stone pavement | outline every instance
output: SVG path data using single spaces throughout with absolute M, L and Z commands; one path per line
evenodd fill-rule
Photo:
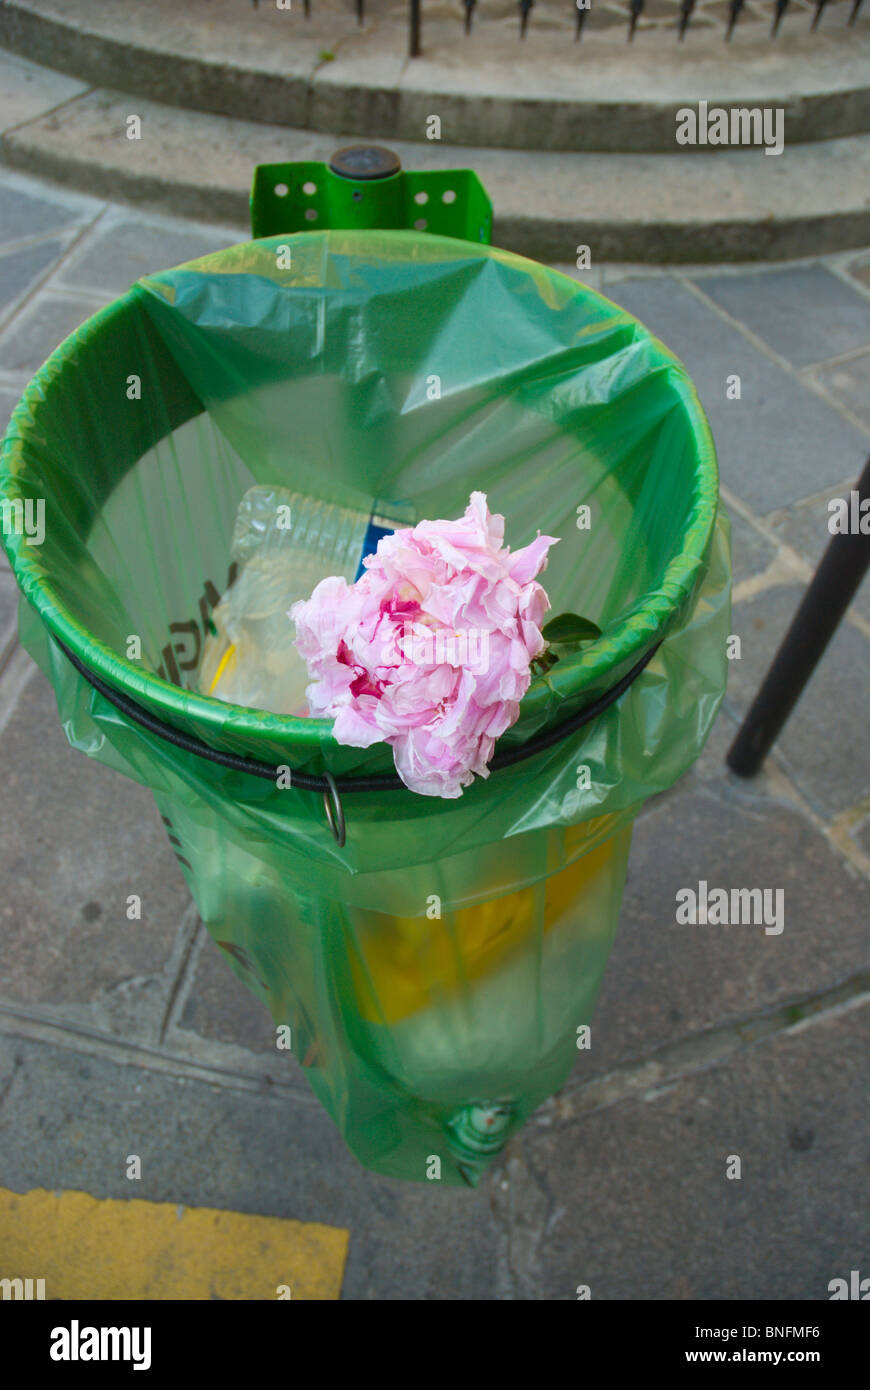
M 827 1299 L 830 1279 L 869 1269 L 866 1115 L 870 985 L 870 588 L 864 586 L 761 777 L 747 784 L 726 773 L 723 756 L 827 540 L 827 500 L 847 494 L 870 449 L 870 252 L 759 270 L 705 267 L 670 273 L 623 265 L 600 265 L 583 277 L 642 319 L 688 363 L 712 422 L 734 531 L 735 632 L 743 642 L 722 713 L 700 762 L 673 791 L 647 805 L 636 829 L 621 924 L 593 1027 L 594 1044 L 561 1094 L 540 1109 L 477 1191 L 437 1190 L 376 1177 L 355 1163 L 290 1057 L 275 1050 L 272 1022 L 205 938 L 150 797 L 140 788 L 67 748 L 49 686 L 15 641 L 15 581 L 0 569 L 0 744 L 5 770 L 0 869 L 0 1187 L 21 1193 L 44 1187 L 129 1199 L 125 1155 L 143 1156 L 137 1198 L 342 1227 L 351 1233 L 341 1296 L 353 1299 L 572 1299 L 582 1283 L 599 1299 Z M 220 229 L 129 211 L 6 172 L 0 173 L 0 410 L 3 424 L 27 379 L 61 338 L 138 276 L 244 238 L 244 227 Z M 777 937 L 752 927 L 676 926 L 675 890 L 704 878 L 713 886 L 784 888 L 786 929 Z M 127 922 L 123 904 L 134 890 L 150 904 L 146 923 Z M 725 1180 L 726 1157 L 742 1156 L 742 1180 Z M 725 378 L 739 373 L 742 399 L 726 400 Z

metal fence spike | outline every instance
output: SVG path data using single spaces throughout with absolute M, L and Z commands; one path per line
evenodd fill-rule
M 409 52 L 410 57 L 420 56 L 422 50 L 421 41 L 422 18 L 421 13 L 421 0 L 410 0 Z
M 681 42 L 683 40 L 691 18 L 695 5 L 695 0 L 682 0 L 681 11 L 679 19 L 678 38 Z
M 818 26 L 824 9 L 827 3 L 827 0 L 816 0 L 816 6 L 811 25 L 811 32 L 814 32 Z
M 771 32 L 771 38 L 776 37 L 782 19 L 788 6 L 789 0 L 776 0 L 776 7 Z

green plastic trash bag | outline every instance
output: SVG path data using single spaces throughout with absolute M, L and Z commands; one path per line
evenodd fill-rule
M 0 458 L 6 546 L 22 591 L 21 638 L 52 682 L 70 743 L 151 788 L 203 920 L 234 971 L 259 995 L 351 1149 L 367 1167 L 399 1178 L 473 1184 L 528 1114 L 566 1081 L 592 1010 L 617 922 L 633 819 L 646 798 L 669 787 L 698 756 L 723 696 L 730 611 L 728 541 L 710 432 L 685 368 L 632 317 L 572 279 L 502 250 L 406 231 L 325 231 L 245 244 L 144 280 L 85 324 L 44 364 L 15 412 Z M 507 761 L 450 802 L 395 788 L 391 749 L 338 747 L 328 723 L 224 703 L 196 688 L 214 613 L 235 578 L 229 562 L 239 503 L 250 488 L 280 488 L 360 517 L 384 507 L 415 520 L 461 516 L 472 490 L 485 491 L 513 549 L 544 533 L 561 538 L 542 577 L 555 613 L 576 612 L 597 622 L 603 634 L 535 679 L 495 757 Z M 36 545 L 26 524 L 44 506 L 44 540 Z M 591 706 L 601 712 L 566 736 L 563 726 Z M 329 773 L 336 795 L 317 792 Z

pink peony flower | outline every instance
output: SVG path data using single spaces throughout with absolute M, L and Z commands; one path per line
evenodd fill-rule
M 392 745 L 397 772 L 408 788 L 425 795 L 457 798 L 477 774 L 486 778 L 496 739 L 518 719 L 520 701 L 530 685 L 530 662 L 547 647 L 539 629 L 550 602 L 535 576 L 546 567 L 548 551 L 558 538 L 541 536 L 513 554 L 503 543 L 504 517 L 490 515 L 484 493 L 474 492 L 463 519 L 427 521 L 380 539 L 376 553 L 365 559 L 365 571 L 352 586 L 337 576 L 319 582 L 309 600 L 294 604 L 289 615 L 296 622 L 296 644 L 315 682 L 306 689 L 311 716 L 334 717 L 334 736 L 340 743 L 361 748 L 382 740 Z

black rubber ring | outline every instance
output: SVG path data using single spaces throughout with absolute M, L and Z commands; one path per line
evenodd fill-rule
M 281 763 L 274 765 L 215 749 L 200 739 L 182 733 L 158 718 L 91 672 L 55 635 L 56 644 L 83 678 L 116 708 L 137 724 L 174 746 L 232 770 L 276 782 Z M 650 662 L 661 645 L 661 640 L 651 648 L 622 679 L 597 699 L 554 728 L 541 734 L 522 745 L 496 753 L 489 765 L 491 772 L 514 765 L 550 748 L 596 718 L 620 698 Z M 338 779 L 307 774 L 290 768 L 290 786 L 301 790 L 330 793 L 334 787 L 337 794 L 371 791 L 408 790 L 398 776 L 383 775 L 353 776 Z

